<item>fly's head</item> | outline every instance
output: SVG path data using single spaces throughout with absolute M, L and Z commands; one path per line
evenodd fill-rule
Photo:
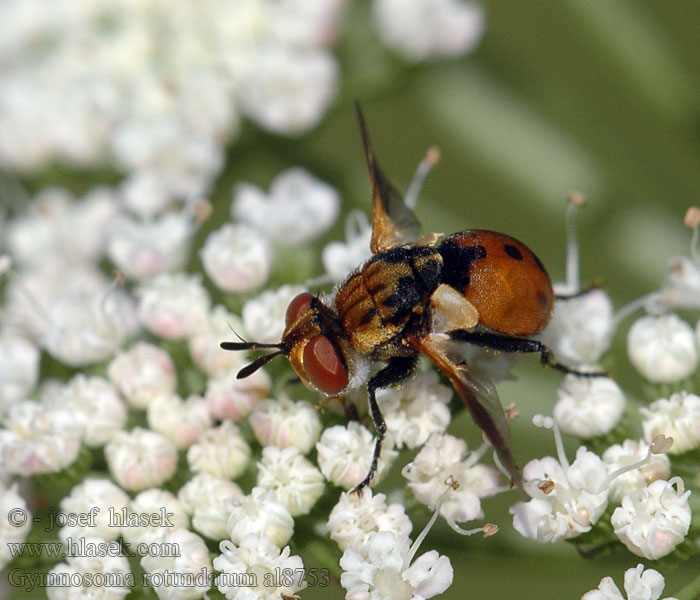
M 245 378 L 274 358 L 281 355 L 287 357 L 291 365 L 304 384 L 329 396 L 338 395 L 346 389 L 350 380 L 347 354 L 348 346 L 341 329 L 331 310 L 316 297 L 304 292 L 296 296 L 290 303 L 286 312 L 284 333 L 280 342 L 275 344 L 248 342 L 222 342 L 221 347 L 226 350 L 240 350 L 273 349 L 274 352 L 260 356 L 238 372 L 237 379 Z

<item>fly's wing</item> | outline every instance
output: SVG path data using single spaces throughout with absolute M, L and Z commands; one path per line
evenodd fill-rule
M 372 234 L 370 246 L 373 255 L 397 246 L 414 243 L 418 238 L 420 230 L 420 224 L 414 214 L 405 204 L 402 196 L 392 185 L 385 176 L 374 157 L 365 121 L 359 105 L 355 103 L 372 190 Z
M 511 451 L 512 444 L 506 417 L 494 386 L 487 377 L 463 363 L 457 364 L 450 359 L 439 343 L 426 337 L 420 338 L 414 336 L 409 338 L 410 345 L 425 355 L 449 378 L 453 386 L 463 401 L 472 418 L 481 429 L 494 449 L 502 465 L 510 475 L 512 484 L 524 492 L 522 476 Z

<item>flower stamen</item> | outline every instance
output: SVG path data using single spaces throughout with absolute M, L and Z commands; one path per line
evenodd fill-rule
M 566 286 L 569 294 L 574 294 L 578 292 L 580 288 L 579 257 L 579 250 L 576 233 L 575 224 L 575 220 L 579 207 L 585 206 L 585 199 L 581 194 L 573 192 L 569 195 L 566 216 Z
M 432 146 L 428 148 L 424 157 L 420 162 L 407 189 L 404 199 L 404 203 L 408 208 L 412 209 L 416 207 L 422 187 L 427 176 L 433 167 L 440 160 L 440 152 L 438 146 Z
M 685 215 L 684 222 L 686 226 L 693 229 L 690 250 L 690 255 L 695 263 L 700 264 L 700 208 L 694 206 L 688 208 Z
M 607 478 L 603 482 L 601 486 L 601 490 L 608 488 L 614 479 L 623 474 L 632 470 L 640 468 L 650 462 L 653 455 L 661 454 L 667 452 L 671 447 L 673 443 L 673 438 L 658 434 L 651 442 L 646 456 L 640 461 L 627 465 L 616 470 L 609 474 Z

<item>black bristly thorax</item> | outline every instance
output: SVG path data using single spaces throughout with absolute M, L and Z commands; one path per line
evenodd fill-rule
M 399 247 L 377 254 L 351 275 L 338 291 L 335 301 L 338 317 L 353 346 L 358 352 L 376 358 L 380 358 L 406 351 L 405 347 L 400 344 L 403 334 L 423 329 L 428 320 L 430 295 L 441 282 L 442 270 L 442 257 L 435 248 L 424 246 Z

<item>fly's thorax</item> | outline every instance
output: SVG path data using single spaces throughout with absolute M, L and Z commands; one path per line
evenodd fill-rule
M 408 328 L 412 330 L 420 327 L 426 322 L 430 296 L 439 283 L 442 266 L 442 257 L 433 247 L 415 247 L 400 247 L 378 254 L 353 273 L 337 291 L 335 298 L 335 308 L 338 319 L 350 343 L 358 353 L 376 358 L 387 354 L 387 345 L 399 343 L 403 334 Z

